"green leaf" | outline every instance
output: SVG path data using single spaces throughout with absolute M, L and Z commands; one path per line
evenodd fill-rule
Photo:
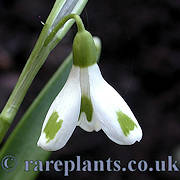
M 0 173 L 0 180 L 24 180 L 28 179 L 29 180 L 33 180 L 39 172 L 34 172 L 32 168 L 29 172 L 25 172 L 25 160 L 40 160 L 45 161 L 49 157 L 50 153 L 39 148 L 36 144 L 40 135 L 42 125 L 45 118 L 47 112 L 52 102 L 65 83 L 71 68 L 72 64 L 72 54 L 67 58 L 42 91 L 36 99 L 22 118 L 20 122 L 12 133 L 3 147 L 0 153 L 0 160 L 2 160 L 5 156 L 10 155 L 15 157 L 17 162 L 17 166 L 12 171 L 8 171 L 1 168 Z M 9 159 L 9 166 L 12 166 Z

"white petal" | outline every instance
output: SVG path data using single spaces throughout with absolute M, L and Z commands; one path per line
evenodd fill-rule
M 99 131 L 101 129 L 100 124 L 95 113 L 93 109 L 93 107 L 91 103 L 90 90 L 89 81 L 88 68 L 81 68 L 80 71 L 80 83 L 81 89 L 82 101 L 88 101 L 84 103 L 87 105 L 86 106 L 88 107 L 84 107 L 87 111 L 88 112 L 84 112 L 82 111 L 79 118 L 78 125 L 79 126 L 83 129 L 88 132 L 91 132 L 95 130 L 95 131 Z M 86 105 L 82 105 L 83 103 L 82 102 L 81 107 L 84 106 Z M 87 117 L 88 115 L 88 119 Z
M 103 78 L 97 64 L 96 64 L 89 67 L 88 68 L 89 76 L 90 90 L 91 98 L 95 112 L 97 115 L 101 123 L 101 126 L 103 130 L 110 139 L 118 144 L 127 145 L 129 145 L 141 140 L 142 136 L 142 131 L 135 117 L 129 107 L 123 99 L 117 92 L 117 91 L 110 86 Z M 127 118 L 123 118 L 118 121 L 118 114 L 121 119 L 122 116 Z M 125 119 L 129 119 L 127 124 Z M 129 127 L 130 124 L 130 129 Z
M 71 136 L 77 124 L 78 119 L 80 110 L 81 95 L 80 82 L 80 68 L 78 67 L 72 66 L 72 68 L 67 81 L 64 86 L 60 93 L 57 96 L 53 102 L 47 114 L 42 128 L 41 135 L 37 144 L 37 145 L 46 150 L 53 151 L 55 151 L 63 147 L 67 142 Z M 51 120 L 51 129 L 47 128 L 46 128 L 50 118 L 52 115 L 54 111 L 58 114 L 59 118 L 53 123 Z M 59 123 L 60 128 L 57 131 L 57 127 L 54 123 Z M 55 132 L 54 136 L 52 136 L 53 131 L 54 132 Z M 45 130 L 48 129 L 47 131 Z

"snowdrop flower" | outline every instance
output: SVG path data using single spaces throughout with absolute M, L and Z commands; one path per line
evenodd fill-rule
M 78 32 L 75 37 L 73 44 L 73 65 L 67 81 L 62 89 L 53 102 L 46 116 L 42 129 L 40 137 L 37 144 L 43 149 L 51 151 L 55 151 L 63 147 L 67 142 L 71 136 L 76 126 L 79 126 L 86 131 L 90 132 L 94 131 L 98 131 L 102 129 L 109 138 L 116 143 L 122 145 L 130 145 L 142 139 L 142 131 L 135 117 L 127 104 L 114 88 L 109 85 L 103 78 L 96 62 L 97 56 L 95 44 L 91 35 L 88 31 L 84 30 Z

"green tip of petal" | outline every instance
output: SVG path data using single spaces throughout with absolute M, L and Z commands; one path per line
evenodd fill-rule
M 58 113 L 57 112 L 53 112 L 48 121 L 46 125 L 46 127 L 45 127 L 43 132 L 46 134 L 47 142 L 47 143 L 53 139 L 57 133 L 60 128 L 61 128 L 63 120 L 59 120 L 57 123 L 57 121 L 59 117 Z
M 81 99 L 81 103 L 80 116 L 83 111 L 86 115 L 87 121 L 90 122 L 91 122 L 92 118 L 93 111 L 93 107 L 90 99 L 86 96 L 82 96 Z
M 118 121 L 125 136 L 128 136 L 130 132 L 130 131 L 134 130 L 135 126 L 136 128 L 137 126 L 134 122 L 134 121 L 121 111 L 119 111 L 117 112 L 118 120 Z
M 73 64 L 82 68 L 90 66 L 96 63 L 97 61 L 97 50 L 92 36 L 88 31 L 84 30 L 83 31 L 77 32 L 77 33 L 74 39 L 73 44 Z

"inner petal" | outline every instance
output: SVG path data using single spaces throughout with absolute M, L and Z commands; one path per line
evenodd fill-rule
M 79 126 L 86 131 L 91 132 L 95 130 L 95 131 L 99 131 L 101 129 L 97 119 L 97 116 L 95 115 L 93 106 L 91 100 L 90 92 L 89 77 L 88 68 L 81 68 L 80 71 L 80 77 L 81 95 L 81 106 L 79 118 L 78 125 Z

